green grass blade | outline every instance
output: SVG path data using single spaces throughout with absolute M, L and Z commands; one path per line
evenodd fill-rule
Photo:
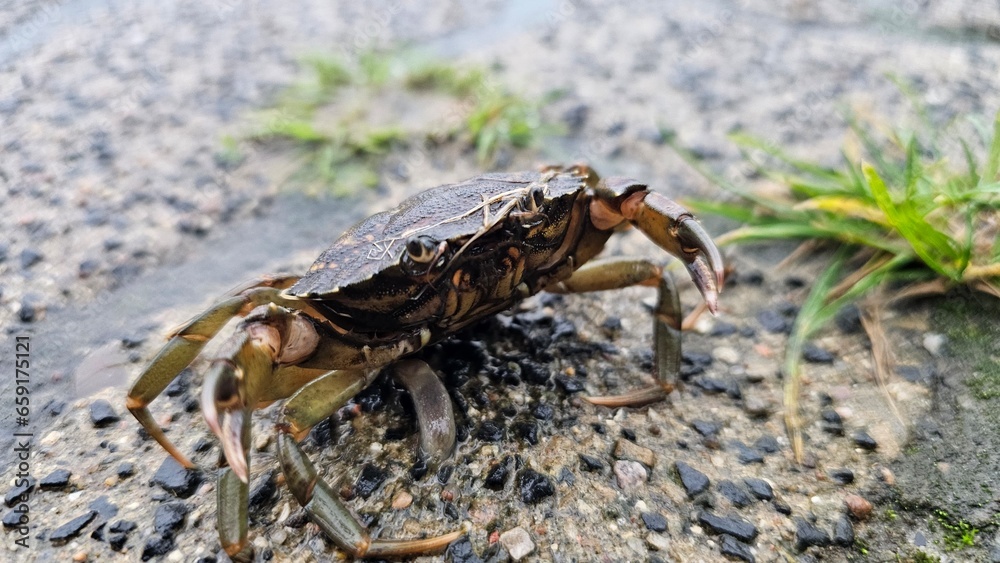
M 995 117 L 993 125 L 993 135 L 983 173 L 981 174 L 979 184 L 996 182 L 998 179 L 997 174 L 1000 167 L 1000 111 L 998 111 Z

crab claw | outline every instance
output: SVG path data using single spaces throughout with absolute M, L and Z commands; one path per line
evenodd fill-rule
M 201 402 L 203 415 L 210 430 L 220 438 L 226 460 L 232 470 L 244 483 L 248 483 L 247 444 L 249 440 L 249 423 L 251 414 L 240 394 L 240 378 L 233 363 L 227 360 L 215 360 L 206 375 L 202 390 Z
M 724 282 L 724 264 L 720 253 L 712 240 L 704 229 L 686 209 L 659 193 L 643 190 L 631 194 L 621 202 L 621 213 L 656 243 L 684 263 L 694 283 L 701 293 L 710 311 L 717 313 L 718 296 Z

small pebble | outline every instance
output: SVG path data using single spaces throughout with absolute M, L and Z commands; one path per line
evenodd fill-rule
M 849 515 L 856 520 L 861 521 L 865 520 L 871 515 L 873 507 L 871 503 L 861 496 L 854 494 L 849 494 L 844 497 L 844 502 Z
M 99 399 L 92 402 L 90 406 L 90 415 L 91 421 L 96 428 L 101 428 L 117 422 L 121 419 L 107 400 Z
M 780 444 L 774 436 L 767 434 L 761 436 L 754 442 L 753 447 L 758 450 L 766 454 L 774 454 L 780 452 Z
M 504 432 L 504 427 L 500 424 L 491 420 L 487 420 L 482 422 L 477 432 L 476 437 L 481 440 L 488 442 L 498 442 L 503 438 Z
M 385 482 L 388 477 L 387 472 L 372 464 L 366 463 L 363 467 L 361 473 L 355 483 L 353 489 L 354 494 L 366 499 Z
M 180 498 L 188 498 L 195 492 L 202 481 L 202 476 L 198 470 L 185 468 L 172 457 L 167 456 L 164 460 L 153 477 L 153 483 L 174 495 Z
M 589 472 L 602 471 L 605 467 L 604 462 L 597 458 L 586 454 L 579 454 L 579 458 L 581 463 L 581 469 L 584 471 L 591 471 Z
M 728 534 L 721 535 L 720 549 L 722 554 L 742 560 L 751 563 L 756 563 L 750 546 L 743 542 Z
M 74 519 L 60 526 L 49 535 L 49 540 L 56 545 L 67 541 L 79 535 L 82 531 L 97 515 L 96 511 L 91 510 L 85 514 Z
M 735 483 L 729 480 L 722 480 L 717 483 L 716 487 L 720 494 L 731 502 L 735 507 L 742 508 L 753 504 L 754 500 L 744 489 Z
M 787 516 L 792 514 L 791 506 L 784 502 L 777 500 L 772 501 L 772 505 L 776 511 Z
M 743 480 L 745 484 L 753 495 L 759 499 L 764 500 L 772 500 L 774 497 L 771 485 L 763 479 L 748 477 Z
M 29 248 L 22 250 L 20 257 L 21 269 L 27 269 L 41 262 L 45 257 L 38 251 Z
M 173 538 L 167 538 L 157 535 L 152 535 L 144 546 L 141 557 L 142 561 L 147 561 L 155 557 L 163 555 L 173 550 L 174 546 Z
M 30 476 L 23 478 L 15 479 L 15 486 L 9 490 L 5 497 L 5 505 L 8 507 L 12 507 L 21 501 L 21 496 L 34 490 L 37 483 L 36 479 Z
M 535 545 L 527 531 L 520 527 L 516 527 L 500 534 L 499 541 L 507 551 L 511 558 L 515 561 L 522 559 L 534 551 Z
M 831 541 L 830 536 L 825 532 L 803 518 L 795 518 L 796 530 L 796 550 L 800 552 L 804 551 L 810 547 L 824 547 L 829 545 Z
M 518 477 L 518 487 L 522 501 L 528 504 L 534 504 L 546 497 L 553 495 L 555 492 L 555 487 L 552 481 L 549 477 L 529 468 L 522 471 Z
M 654 532 L 663 532 L 667 531 L 668 524 L 666 519 L 662 514 L 655 512 L 642 512 L 641 517 L 647 529 L 648 529 Z
M 667 551 L 670 545 L 669 540 L 666 536 L 655 532 L 650 532 L 646 537 L 647 544 L 653 549 L 659 551 Z
M 945 346 L 947 342 L 947 338 L 944 334 L 929 332 L 924 335 L 922 343 L 924 348 L 933 356 L 940 356 L 943 354 Z
M 71 476 L 71 472 L 65 469 L 57 469 L 39 481 L 39 487 L 42 489 L 58 489 L 65 488 L 68 484 Z
M 619 486 L 621 490 L 626 492 L 631 491 L 644 485 L 648 477 L 646 468 L 639 462 L 628 460 L 619 460 L 614 463 L 613 469 Z
M 694 497 L 708 489 L 710 481 L 706 475 L 682 461 L 675 461 L 675 468 L 680 479 L 681 483 L 689 497 Z
M 486 477 L 483 485 L 492 490 L 497 491 L 501 490 L 505 487 L 508 477 L 508 466 L 507 459 L 502 461 L 491 466 L 487 473 Z
M 707 511 L 704 511 L 698 514 L 698 521 L 708 529 L 717 534 L 729 534 L 742 541 L 747 542 L 752 542 L 758 533 L 757 528 L 749 522 L 735 517 L 727 517 L 719 516 Z
M 391 505 L 393 509 L 397 510 L 401 510 L 407 508 L 412 504 L 413 498 L 412 494 L 406 491 L 400 491 L 393 500 Z
M 829 474 L 831 479 L 838 484 L 843 485 L 847 485 L 853 483 L 855 479 L 854 473 L 850 469 L 844 468 L 831 470 Z
M 716 435 L 721 430 L 721 426 L 717 423 L 711 421 L 701 420 L 695 420 L 690 424 L 700 435 L 707 437 Z
M 739 364 L 741 359 L 740 353 L 732 347 L 724 346 L 719 346 L 712 350 L 712 355 L 715 359 L 727 364 L 732 365 Z
M 189 510 L 186 504 L 178 501 L 161 504 L 157 508 L 154 515 L 154 528 L 162 537 L 173 537 L 179 530 L 183 528 L 185 520 Z
M 133 462 L 123 462 L 118 465 L 116 472 L 117 476 L 123 479 L 128 477 L 134 475 L 135 469 Z
M 627 439 L 618 439 L 615 444 L 613 454 L 616 459 L 623 460 L 631 460 L 639 462 L 647 467 L 651 468 L 655 466 L 655 455 L 653 451 L 647 448 L 638 445 Z
M 878 442 L 865 431 L 858 431 L 853 435 L 852 439 L 857 446 L 868 451 L 874 451 L 878 448 Z
M 815 363 L 833 363 L 835 359 L 833 355 L 828 351 L 812 343 L 806 343 L 803 348 L 802 353 L 802 357 L 806 362 Z
M 859 308 L 852 303 L 841 308 L 836 314 L 834 319 L 837 326 L 843 333 L 850 334 L 859 333 L 863 328 L 861 323 L 860 312 Z
M 844 547 L 849 547 L 854 544 L 855 538 L 853 527 L 847 516 L 841 515 L 834 526 L 833 543 L 836 545 Z
M 772 310 L 764 310 L 757 314 L 757 320 L 766 331 L 773 334 L 784 333 L 790 332 L 792 324 L 776 311 Z

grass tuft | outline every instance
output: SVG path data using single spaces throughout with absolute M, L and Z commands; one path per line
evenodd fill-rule
M 779 189 L 765 194 L 740 187 L 717 175 L 673 141 L 674 148 L 701 173 L 737 197 L 737 202 L 701 201 L 689 202 L 694 211 L 721 215 L 744 225 L 716 239 L 721 245 L 797 238 L 813 246 L 836 249 L 831 262 L 809 293 L 793 329 L 786 352 L 786 420 L 799 458 L 802 454 L 796 404 L 802 346 L 809 337 L 826 324 L 841 307 L 891 283 L 905 286 L 894 294 L 910 296 L 940 292 L 961 284 L 1000 298 L 1000 111 L 989 128 L 970 120 L 979 132 L 979 139 L 957 139 L 962 165 L 956 168 L 947 156 L 948 131 L 931 123 L 926 111 L 918 107 L 919 125 L 910 131 L 894 130 L 882 139 L 873 135 L 874 126 L 848 114 L 848 121 L 856 150 L 846 149 L 839 167 L 831 167 L 793 157 L 778 146 L 744 134 L 731 136 L 757 171 Z

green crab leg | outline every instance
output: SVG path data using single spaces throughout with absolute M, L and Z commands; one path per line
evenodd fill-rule
M 354 397 L 367 387 L 378 375 L 379 369 L 345 369 L 331 371 L 314 380 L 300 389 L 283 405 L 280 417 L 282 421 L 279 425 L 280 431 L 291 434 L 298 441 L 304 438 L 313 426 L 332 415 Z
M 464 529 L 432 538 L 405 540 L 372 539 L 366 530 L 345 505 L 340 501 L 336 492 L 320 478 L 312 463 L 299 447 L 291 435 L 283 432 L 278 435 L 277 447 L 279 459 L 289 489 L 313 520 L 334 543 L 354 557 L 395 557 L 413 554 L 424 554 L 442 550 L 449 544 L 462 536 L 468 530 Z
M 280 297 L 280 291 L 298 281 L 298 276 L 280 274 L 261 278 L 232 292 L 229 297 L 223 299 L 170 334 L 170 339 L 136 381 L 128 392 L 126 406 L 146 431 L 173 457 L 185 467 L 191 468 L 195 465 L 175 447 L 151 415 L 148 406 L 198 354 L 209 340 L 232 318 L 239 315 L 245 315 L 257 305 L 270 302 L 285 303 L 289 301 Z
M 574 272 L 570 278 L 545 289 L 557 293 L 574 293 L 609 290 L 641 285 L 658 287 L 659 300 L 654 315 L 654 347 L 657 384 L 622 395 L 612 396 L 584 397 L 590 403 L 611 407 L 644 405 L 662 400 L 672 391 L 680 370 L 681 352 L 681 332 L 682 312 L 677 291 L 672 277 L 659 266 L 647 260 L 616 257 L 589 261 Z

